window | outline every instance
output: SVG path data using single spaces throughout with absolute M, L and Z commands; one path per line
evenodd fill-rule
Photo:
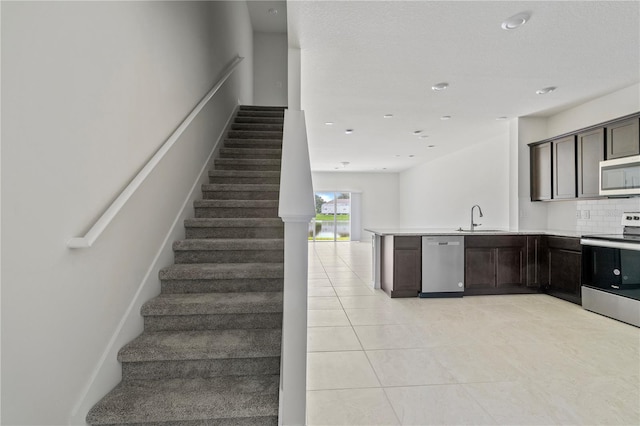
M 351 241 L 351 193 L 347 192 L 315 192 L 316 216 L 310 223 L 309 234 L 309 240 L 318 241 Z

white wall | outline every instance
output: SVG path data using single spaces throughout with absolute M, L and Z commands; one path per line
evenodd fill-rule
M 468 228 L 470 224 L 470 215 L 471 207 L 476 204 L 480 205 L 485 216 L 477 222 L 485 229 L 509 227 L 509 139 L 506 133 L 502 139 L 475 144 L 471 147 L 414 167 L 399 174 L 399 196 L 400 226 L 404 228 Z
M 254 51 L 254 101 L 256 105 L 282 106 L 286 106 L 288 97 L 287 90 L 288 46 L 287 35 L 284 33 L 272 33 L 256 32 L 253 37 Z
M 639 83 L 592 100 L 579 105 L 554 115 L 548 118 L 548 137 L 551 137 L 610 120 L 633 113 L 640 112 L 640 83 Z
M 82 424 L 87 408 L 119 380 L 120 367 L 115 358 L 118 348 L 142 329 L 138 300 L 158 293 L 157 269 L 172 262 L 170 239 L 181 234 L 181 224 L 168 234 L 214 143 L 239 99 L 252 103 L 252 34 L 245 2 L 2 2 L 2 351 L 2 424 Z M 90 250 L 69 250 L 65 244 L 70 237 L 81 236 L 215 82 L 218 74 L 238 54 L 246 58 L 237 74 L 192 125 Z
M 616 203 L 617 208 L 611 209 L 609 200 L 590 200 L 585 208 L 585 202 L 573 200 L 531 203 L 529 191 L 529 143 L 549 138 L 640 111 L 640 83 L 581 104 L 546 118 L 525 117 L 518 119 L 519 167 L 519 185 L 520 229 L 552 229 L 591 232 L 614 232 L 616 227 L 596 214 L 593 218 L 577 220 L 576 212 L 584 210 L 592 210 L 596 212 L 616 212 L 620 212 L 623 206 L 628 209 L 640 209 L 640 198 L 635 198 L 626 202 Z M 617 231 L 622 230 L 618 224 Z
M 515 141 L 518 145 L 518 155 L 516 167 L 518 171 L 518 190 L 519 222 L 517 229 L 524 230 L 543 230 L 547 229 L 547 203 L 541 202 L 531 202 L 530 193 L 530 157 L 528 144 L 537 141 L 547 138 L 547 118 L 529 117 L 515 119 L 517 126 L 513 128 L 517 133 Z
M 361 241 L 371 241 L 371 234 L 364 231 L 364 228 L 387 228 L 399 226 L 398 218 L 399 214 L 398 204 L 398 174 L 392 173 L 367 173 L 345 172 L 313 172 L 312 175 L 314 191 L 328 191 L 361 192 Z

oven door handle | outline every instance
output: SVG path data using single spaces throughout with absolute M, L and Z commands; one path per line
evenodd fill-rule
M 621 249 L 640 251 L 640 244 L 634 243 L 602 240 L 596 239 L 583 238 L 579 241 L 583 245 Z

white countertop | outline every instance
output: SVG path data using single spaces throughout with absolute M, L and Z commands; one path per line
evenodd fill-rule
M 549 235 L 580 238 L 582 234 L 578 231 L 566 230 L 514 230 L 500 229 L 482 230 L 481 228 L 476 231 L 458 231 L 452 228 L 366 228 L 363 230 L 379 235 L 413 236 L 446 235 L 510 235 Z

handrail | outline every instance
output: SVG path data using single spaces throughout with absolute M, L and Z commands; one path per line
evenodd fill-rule
M 124 189 L 85 235 L 84 237 L 76 237 L 68 240 L 67 245 L 70 248 L 88 248 L 92 246 L 97 239 L 111 222 L 130 198 L 141 185 L 180 137 L 186 129 L 209 101 L 214 96 L 244 58 L 244 57 L 237 56 L 225 69 L 223 75 L 213 87 L 200 101 L 183 121 L 145 165 Z

